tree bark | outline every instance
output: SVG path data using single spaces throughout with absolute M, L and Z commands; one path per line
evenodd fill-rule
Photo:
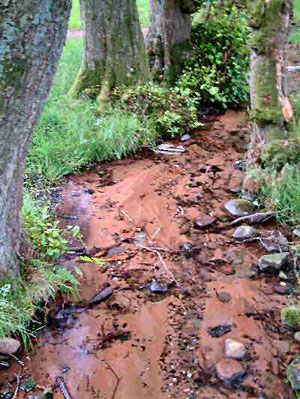
M 291 0 L 252 0 L 248 2 L 251 13 L 250 25 L 252 30 L 251 47 L 251 68 L 250 85 L 251 107 L 251 114 L 253 122 L 253 131 L 251 139 L 251 146 L 249 156 L 250 161 L 256 161 L 260 156 L 260 152 L 266 145 L 275 140 L 285 138 L 285 131 L 284 127 L 285 121 L 289 121 L 293 117 L 292 108 L 287 97 L 286 60 L 286 47 L 288 39 L 290 16 L 292 8 L 292 4 Z
M 37 124 L 52 84 L 56 68 L 66 36 L 68 19 L 71 7 L 71 0 L 2 0 L 0 8 L 0 278 L 19 274 L 19 260 L 26 255 L 28 243 L 25 237 L 22 213 L 24 177 L 24 169 L 28 148 L 32 134 Z
M 194 0 L 150 0 L 150 29 L 146 39 L 146 44 L 147 50 L 150 60 L 151 71 L 154 78 L 161 76 L 166 82 L 173 83 L 182 70 L 184 61 L 190 54 L 192 49 L 191 42 L 191 14 L 194 10 Z
M 84 29 L 84 60 L 79 75 L 72 88 L 72 94 L 75 95 L 82 93 L 89 95 L 97 95 L 100 102 L 104 101 L 110 89 L 118 86 L 125 85 L 127 86 L 146 82 L 150 76 L 149 68 L 145 50 L 144 41 L 139 21 L 136 4 L 136 0 L 81 0 L 82 17 Z

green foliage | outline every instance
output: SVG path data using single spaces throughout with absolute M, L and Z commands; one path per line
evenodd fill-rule
M 277 170 L 281 170 L 286 164 L 295 164 L 300 163 L 300 139 L 293 139 L 291 138 L 287 140 L 275 140 L 265 147 L 262 153 L 261 158 L 264 164 Z
M 284 308 L 281 312 L 281 318 L 283 323 L 288 326 L 294 328 L 298 327 L 300 324 L 300 309 L 299 307 L 291 306 L 292 307 Z
M 247 42 L 250 31 L 247 24 L 247 15 L 234 5 L 226 6 L 220 9 L 218 0 L 212 2 L 208 19 L 201 8 L 194 18 L 192 33 L 192 38 L 194 50 L 193 54 L 186 62 L 184 71 L 178 82 L 178 86 L 197 99 L 199 103 L 212 104 L 215 106 L 225 109 L 229 107 L 239 107 L 248 100 L 249 52 Z
M 35 332 L 29 326 L 33 321 L 37 329 L 42 327 L 42 323 L 34 318 L 38 309 L 45 313 L 45 305 L 50 297 L 55 297 L 57 291 L 64 293 L 77 293 L 78 282 L 75 276 L 71 272 L 53 262 L 68 249 L 66 236 L 70 235 L 75 238 L 79 238 L 79 233 L 78 228 L 69 228 L 67 235 L 62 232 L 58 227 L 57 222 L 50 217 L 47 209 L 36 207 L 27 195 L 25 196 L 24 209 L 25 229 L 30 239 L 35 250 L 39 251 L 39 258 L 28 261 L 22 265 L 20 277 L 12 279 L 7 279 L 0 282 L 0 337 L 4 337 L 13 334 L 21 337 L 25 345 L 28 345 Z
M 111 97 L 112 105 L 116 104 L 122 109 L 133 113 L 146 123 L 146 129 L 153 133 L 153 137 L 173 137 L 182 133 L 187 129 L 199 126 L 197 119 L 197 111 L 193 101 L 190 97 L 185 95 L 177 88 L 167 88 L 151 83 L 130 88 L 119 88 L 114 90 Z

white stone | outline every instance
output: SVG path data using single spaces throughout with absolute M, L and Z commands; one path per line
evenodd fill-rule
M 228 358 L 239 360 L 243 359 L 246 353 L 246 349 L 244 345 L 240 342 L 232 339 L 226 339 L 225 342 L 225 356 Z

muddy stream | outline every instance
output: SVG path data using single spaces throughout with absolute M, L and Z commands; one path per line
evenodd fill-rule
M 257 242 L 241 243 L 232 238 L 233 228 L 227 227 L 231 219 L 224 209 L 224 202 L 239 196 L 230 190 L 241 186 L 243 172 L 232 165 L 243 157 L 248 136 L 246 117 L 244 113 L 230 111 L 197 132 L 187 142 L 173 141 L 172 144 L 183 145 L 186 152 L 175 155 L 154 153 L 149 150 L 125 160 L 98 165 L 96 169 L 69 178 L 63 190 L 63 203 L 59 210 L 60 217 L 77 216 L 75 220 L 62 218 L 63 223 L 80 225 L 90 257 L 103 258 L 107 263 L 84 263 L 79 260 L 80 242 L 75 249 L 78 253 L 62 261 L 71 271 L 77 264 L 82 270 L 80 299 L 65 298 L 64 310 L 50 312 L 51 325 L 40 333 L 34 343 L 34 349 L 23 356 L 25 366 L 21 373 L 29 375 L 38 385 L 35 391 L 26 393 L 19 391 L 19 398 L 37 398 L 45 387 L 54 388 L 54 399 L 65 398 L 57 382 L 57 377 L 62 377 L 73 399 L 233 399 L 237 398 L 286 399 L 295 397 L 286 382 L 286 367 L 298 350 L 292 334 L 286 330 L 280 321 L 280 309 L 289 302 L 287 296 L 278 294 L 274 288 L 279 282 L 279 275 L 259 274 L 255 265 L 266 250 Z M 246 351 L 241 360 L 225 360 L 225 341 L 230 337 L 244 345 Z M 73 306 L 85 303 L 104 287 L 112 287 L 113 294 L 99 303 L 83 308 Z M 16 362 L 6 374 L 2 371 L 2 378 L 12 380 L 21 368 Z M 262 233 L 280 228 L 270 222 L 257 227 Z M 209 225 L 195 228 L 194 219 L 202 220 Z

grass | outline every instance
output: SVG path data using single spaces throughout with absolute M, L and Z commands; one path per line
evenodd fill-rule
M 69 26 L 69 29 L 75 30 L 79 30 L 83 28 L 82 27 L 80 12 L 80 0 L 73 0 L 72 4 L 72 8 Z M 149 0 L 137 0 L 137 5 L 140 18 L 141 24 L 146 27 L 149 26 L 150 19 L 149 12 Z
M 79 69 L 82 57 L 83 45 L 81 40 L 75 39 L 69 39 L 61 59 L 55 83 L 36 132 L 30 149 L 26 169 L 27 183 L 32 184 L 42 176 L 47 178 L 50 182 L 54 182 L 64 175 L 76 172 L 93 163 L 113 159 L 119 159 L 128 155 L 150 142 L 151 138 L 140 119 L 133 114 L 115 108 L 102 115 L 98 115 L 96 103 L 86 98 L 74 100 L 68 93 Z
M 22 265 L 20 277 L 14 278 L 9 278 L 0 282 L 0 337 L 6 337 L 12 335 L 16 336 L 22 339 L 25 346 L 30 345 L 31 340 L 37 330 L 43 327 L 43 323 L 35 318 L 38 310 L 45 314 L 46 307 L 49 297 L 54 298 L 58 290 L 64 293 L 73 293 L 77 292 L 78 283 L 75 277 L 67 270 L 56 264 L 56 260 L 68 249 L 68 242 L 65 235 L 58 227 L 57 222 L 52 219 L 47 211 L 47 208 L 42 208 L 33 203 L 29 196 L 25 195 L 24 212 L 25 228 L 35 250 L 39 250 L 39 259 L 34 259 Z M 78 235 L 78 229 L 70 231 L 71 235 Z M 34 324 L 35 328 L 31 328 Z

